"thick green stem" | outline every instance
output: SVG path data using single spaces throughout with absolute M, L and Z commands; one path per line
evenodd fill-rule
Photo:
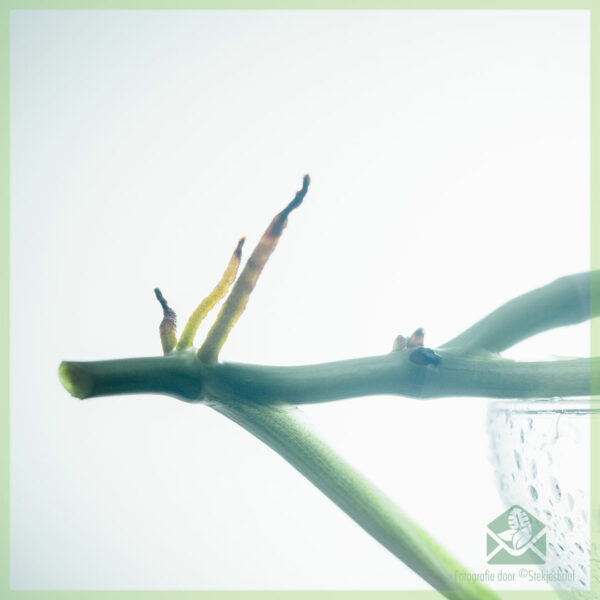
M 493 398 L 533 398 L 559 396 L 584 396 L 590 394 L 590 377 L 599 378 L 600 359 L 579 359 L 543 362 L 516 362 L 485 353 L 464 356 L 451 350 L 440 351 L 441 361 L 438 366 L 415 365 L 409 360 L 410 351 L 395 352 L 379 356 L 305 366 L 279 367 L 234 363 L 225 363 L 207 367 L 195 358 L 193 350 L 166 356 L 91 362 L 63 362 L 58 372 L 65 388 L 74 396 L 82 398 L 120 394 L 149 393 L 165 394 L 189 401 L 237 399 L 259 404 L 301 404 L 323 402 L 361 396 L 395 394 L 420 399 L 457 396 L 477 396 Z
M 544 362 L 517 362 L 489 354 L 462 355 L 451 351 L 440 351 L 441 361 L 438 366 L 415 365 L 409 360 L 409 351 L 344 361 L 293 367 L 275 367 L 230 363 L 221 364 L 205 372 L 205 390 L 208 395 L 220 398 L 245 398 L 249 401 L 266 404 L 281 402 L 282 397 L 288 405 L 324 402 L 354 397 L 387 394 L 423 399 L 456 396 L 470 396 L 494 398 L 535 398 L 559 396 L 584 396 L 590 394 L 590 372 L 597 376 L 600 359 L 579 359 Z
M 299 410 L 287 407 L 258 406 L 243 402 L 218 402 L 211 407 L 236 422 L 276 451 L 325 494 L 373 537 L 446 597 L 456 600 L 481 600 L 497 598 L 495 594 L 476 581 L 458 584 L 457 577 L 469 571 L 460 565 L 427 534 L 399 509 L 394 503 L 313 433 L 308 425 L 303 421 Z

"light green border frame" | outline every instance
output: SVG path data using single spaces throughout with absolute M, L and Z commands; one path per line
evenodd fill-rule
M 0 9 L 0 24 L 4 37 L 1 50 L 2 88 L 2 111 L 5 116 L 0 127 L 0 139 L 4 139 L 0 164 L 0 181 L 5 181 L 0 208 L 0 222 L 3 228 L 0 254 L 1 298 L 1 329 L 6 332 L 6 340 L 0 352 L 3 359 L 0 373 L 5 399 L 0 418 L 0 426 L 3 433 L 0 451 L 0 538 L 3 542 L 0 553 L 0 598 L 40 598 L 54 600 L 66 597 L 98 600 L 105 597 L 111 600 L 125 600 L 149 597 L 153 600 L 198 598 L 202 600 L 262 600 L 337 600 L 349 598 L 353 600 L 369 600 L 375 595 L 378 600 L 440 600 L 443 596 L 433 591 L 131 591 L 10 591 L 9 520 L 9 214 L 9 40 L 11 10 L 118 10 L 240 9 L 365 9 L 474 10 L 589 10 L 591 29 L 590 93 L 591 129 L 590 133 L 591 269 L 600 269 L 600 240 L 595 238 L 594 231 L 600 231 L 600 202 L 597 197 L 600 184 L 597 155 L 600 144 L 600 106 L 594 110 L 594 103 L 600 96 L 600 0 L 579 1 L 557 0 L 484 0 L 476 1 L 428 0 L 219 0 L 75 0 L 4 0 Z M 600 422 L 591 424 L 591 489 L 592 521 L 591 526 L 592 548 L 597 547 L 591 562 L 592 590 L 577 595 L 577 599 L 600 599 L 600 586 L 594 586 L 594 580 L 600 580 Z M 554 600 L 558 597 L 553 591 L 496 591 L 505 600 Z M 591 326 L 591 355 L 600 356 L 600 320 L 596 319 Z M 560 598 L 575 598 L 575 593 L 563 593 Z M 593 396 L 600 396 L 600 388 L 591 390 Z M 600 297 L 592 297 L 592 303 L 600 305 Z

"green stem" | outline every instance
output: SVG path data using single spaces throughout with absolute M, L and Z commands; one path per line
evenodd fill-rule
M 534 335 L 553 328 L 576 324 L 600 315 L 600 303 L 590 303 L 591 293 L 597 298 L 600 293 L 600 270 L 561 277 L 547 285 L 522 295 L 509 301 L 442 346 L 460 348 L 464 351 L 485 350 L 492 352 L 501 352 L 521 341 Z
M 195 351 L 191 350 L 158 357 L 147 357 L 98 361 L 75 362 L 71 361 L 62 361 L 58 372 L 61 383 L 72 396 L 82 399 L 103 396 L 144 393 L 168 395 L 183 400 L 199 399 L 202 394 L 202 382 L 201 367 L 195 355 Z
M 62 362 L 58 373 L 64 386 L 74 397 L 83 398 L 121 394 L 146 393 L 166 394 L 187 401 L 239 400 L 259 404 L 296 404 L 315 403 L 369 395 L 394 394 L 421 399 L 457 396 L 471 396 L 495 398 L 534 398 L 558 396 L 584 396 L 590 393 L 590 375 L 595 382 L 600 373 L 600 358 L 541 362 L 518 362 L 483 353 L 464 356 L 452 350 L 439 351 L 442 359 L 438 366 L 415 365 L 409 360 L 410 350 L 378 356 L 305 366 L 277 367 L 236 363 L 226 363 L 209 366 L 201 364 L 192 350 L 165 356 L 89 362 Z
M 205 394 L 218 398 L 244 398 L 250 402 L 265 404 L 278 403 L 284 398 L 286 404 L 299 404 L 316 403 L 355 397 L 385 394 L 423 399 L 458 396 L 470 396 L 494 398 L 535 398 L 559 396 L 584 396 L 590 394 L 590 373 L 597 377 L 600 359 L 578 359 L 543 362 L 518 362 L 483 353 L 463 356 L 455 351 L 438 351 L 442 359 L 438 366 L 414 365 L 409 359 L 409 351 L 337 362 L 291 367 L 278 367 L 232 363 L 221 364 L 205 371 Z
M 469 571 L 459 564 L 426 533 L 408 517 L 386 496 L 313 433 L 302 419 L 300 410 L 287 407 L 259 406 L 243 402 L 218 402 L 211 407 L 237 423 L 276 451 L 343 510 L 367 532 L 447 598 L 465 600 L 481 600 L 497 598 L 495 594 L 476 581 L 458 584 L 456 577 Z

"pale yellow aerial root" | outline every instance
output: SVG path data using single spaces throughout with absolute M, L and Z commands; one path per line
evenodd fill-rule
M 307 192 L 310 181 L 309 175 L 304 175 L 302 188 L 296 194 L 293 200 L 279 213 L 275 216 L 248 260 L 218 316 L 198 352 L 198 356 L 203 362 L 211 364 L 216 362 L 220 351 L 230 331 L 245 308 L 248 298 L 255 286 L 257 280 L 267 261 L 274 250 L 286 224 L 289 213 L 301 204 Z
M 231 285 L 235 280 L 241 260 L 242 250 L 245 238 L 241 238 L 236 247 L 221 279 L 213 290 L 199 305 L 190 317 L 182 333 L 176 348 L 178 350 L 184 350 L 190 347 L 193 343 L 194 337 L 201 322 L 210 311 L 227 293 Z

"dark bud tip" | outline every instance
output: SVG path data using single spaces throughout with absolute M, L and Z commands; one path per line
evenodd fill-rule
M 242 253 L 242 249 L 244 245 L 246 239 L 247 238 L 243 237 L 238 241 L 238 243 L 234 252 L 235 255 L 239 258 L 241 257 Z
M 162 294 L 159 288 L 155 288 L 154 291 L 155 295 L 161 306 L 163 310 L 163 314 L 165 318 L 172 319 L 174 323 L 176 317 L 175 313 L 169 306 L 167 301 Z
M 411 353 L 409 357 L 410 361 L 418 365 L 427 366 L 427 365 L 438 366 L 441 361 L 441 357 L 435 352 L 429 348 L 419 347 Z
M 279 213 L 275 219 L 283 223 L 289 214 L 299 206 L 302 202 L 307 193 L 310 182 L 310 176 L 306 174 L 303 178 L 303 182 L 302 187 L 296 194 L 293 200 L 288 204 L 284 210 Z
M 162 294 L 161 290 L 159 288 L 155 288 L 154 291 L 156 297 L 159 302 L 164 310 L 166 310 L 167 306 L 167 302 Z

